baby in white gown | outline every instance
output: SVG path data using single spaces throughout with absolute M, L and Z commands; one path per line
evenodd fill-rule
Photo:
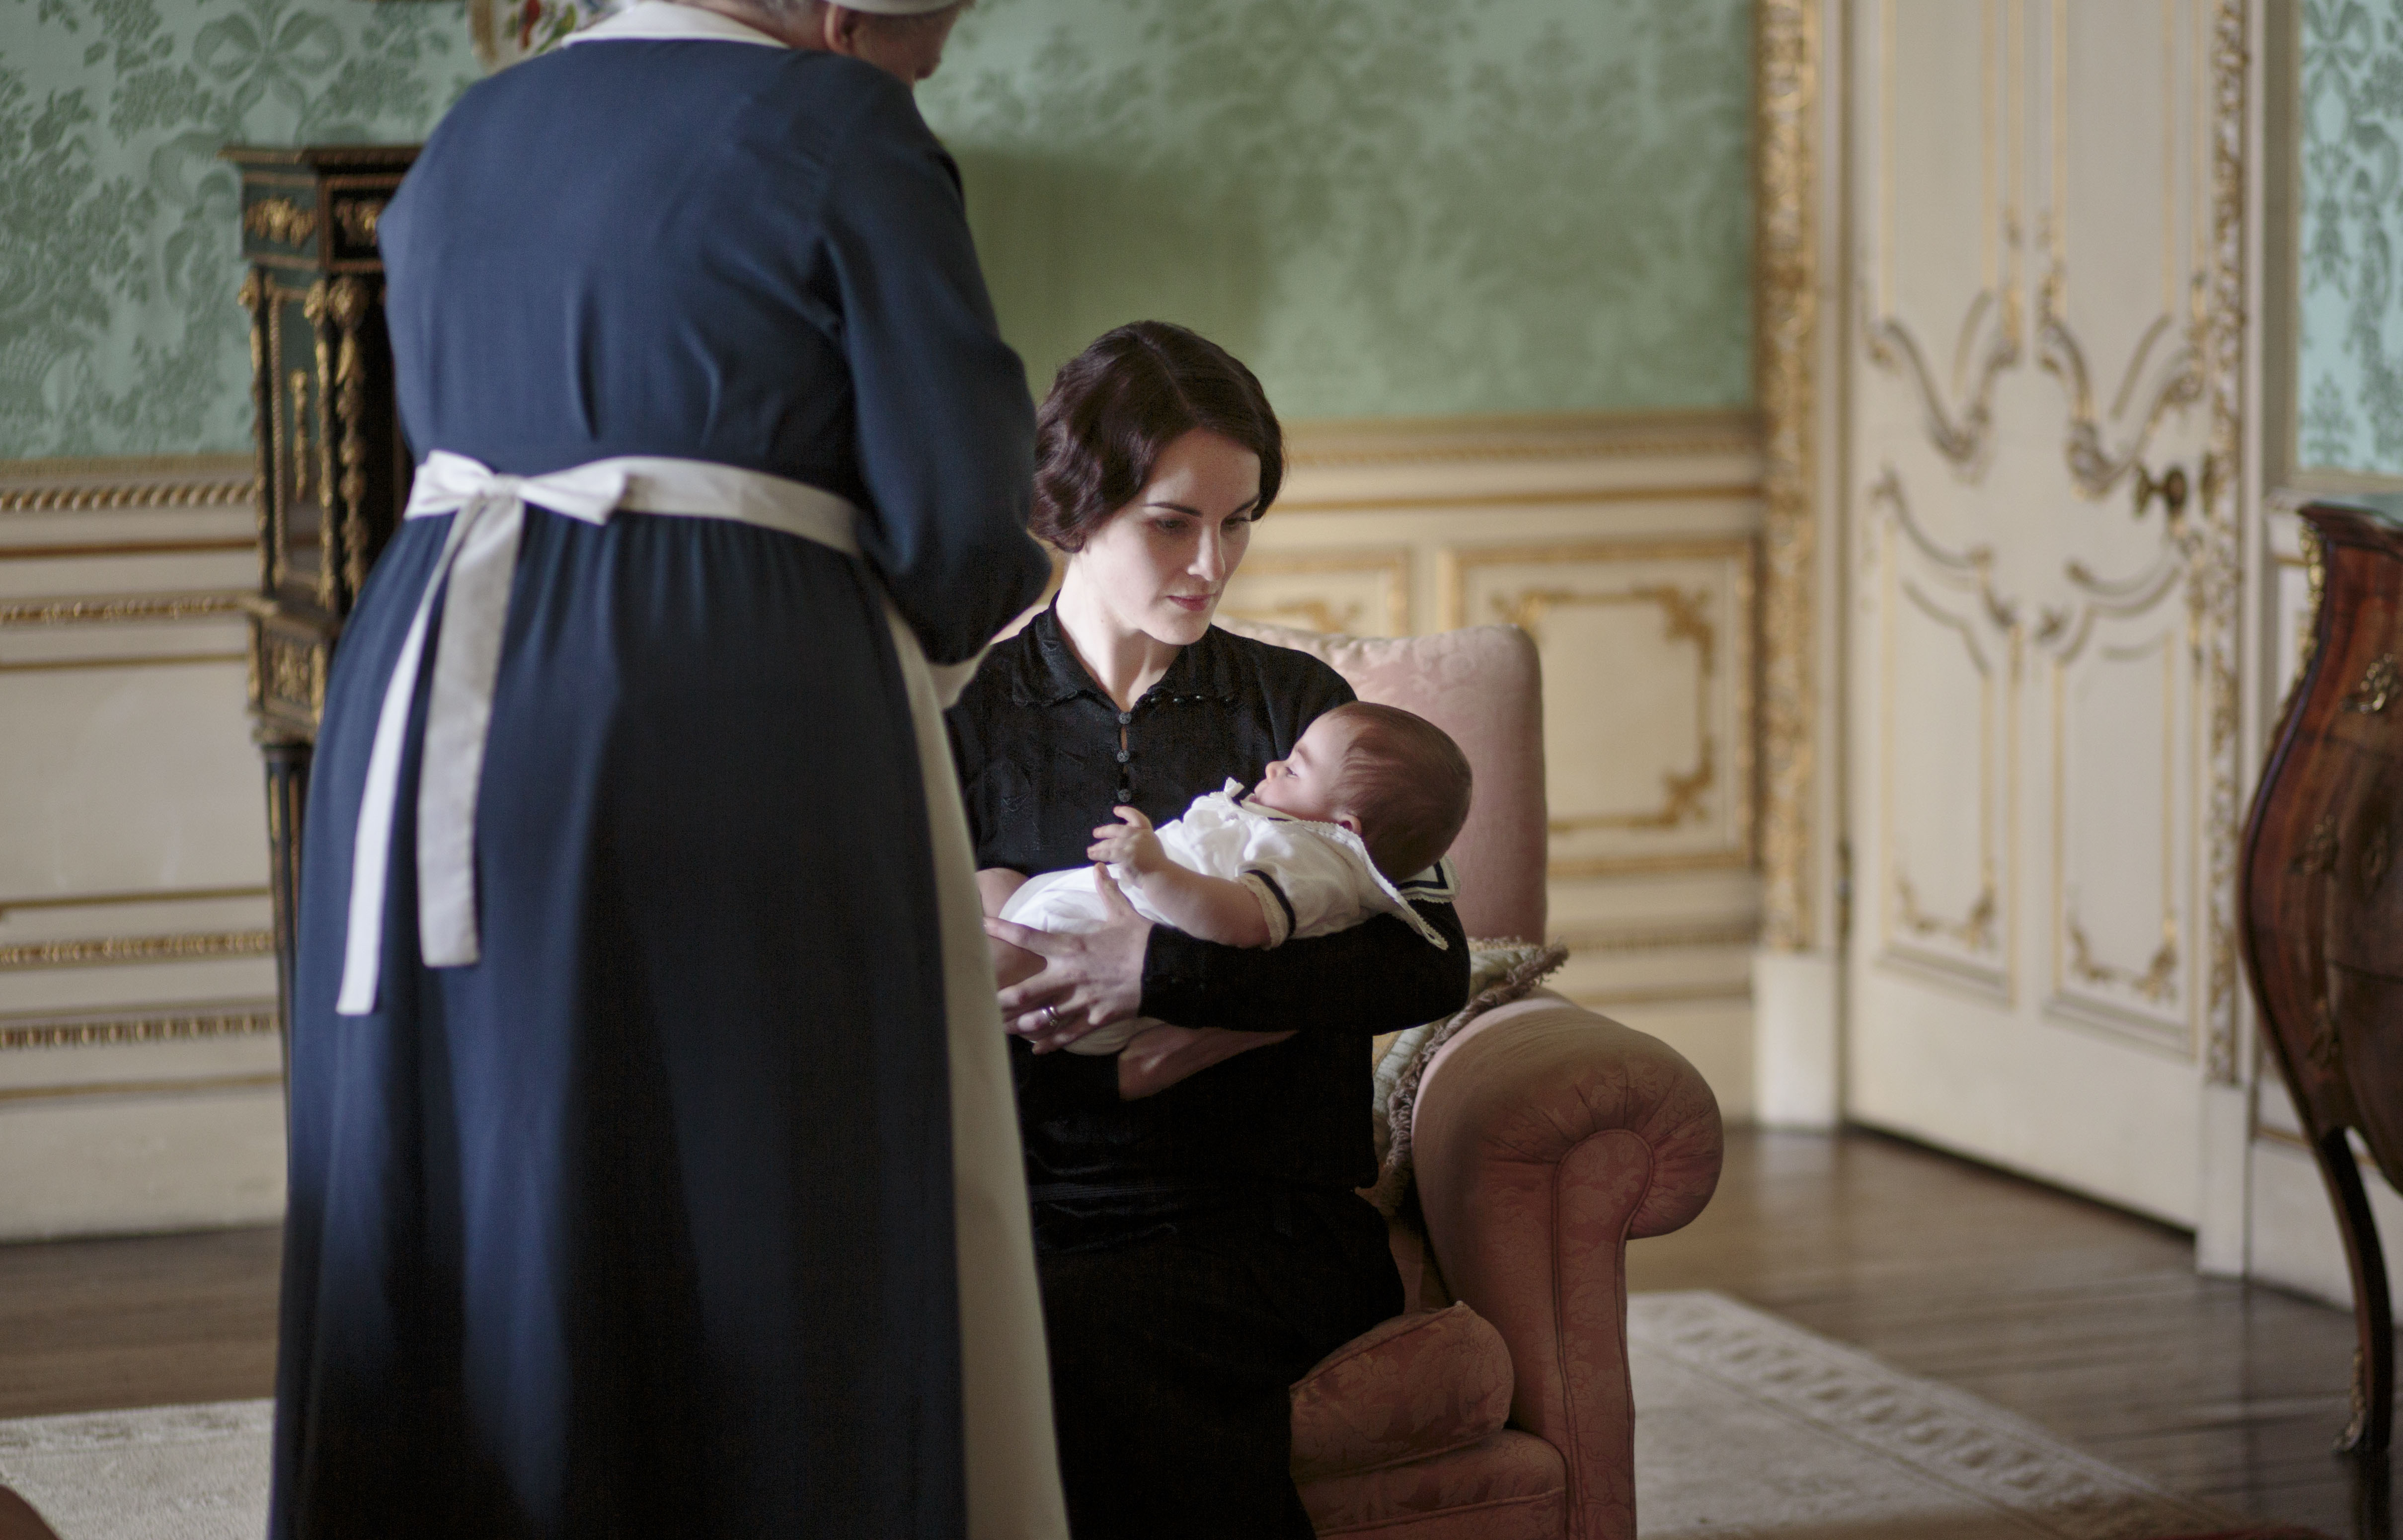
M 1423 897 L 1450 897 L 1451 880 L 1440 859 L 1464 824 L 1471 796 L 1469 765 L 1448 735 L 1418 716 L 1393 707 L 1355 701 L 1323 714 L 1305 731 L 1287 758 L 1271 764 L 1248 798 L 1235 780 L 1196 798 L 1182 816 L 1156 828 L 1133 807 L 1116 808 L 1120 822 L 1098 828 L 1089 856 L 1106 864 L 1126 898 L 1147 919 L 1220 944 L 1263 948 L 1346 929 L 1380 913 L 1396 914 L 1438 949 L 1449 945 L 1406 899 L 1404 887 Z M 1091 866 L 1035 875 L 1007 897 L 999 917 L 1036 929 L 1073 933 L 1097 930 L 1108 915 Z M 1069 1052 L 1090 1055 L 1118 1053 L 1155 1021 L 1140 1017 L 1094 1031 L 1066 1046 Z

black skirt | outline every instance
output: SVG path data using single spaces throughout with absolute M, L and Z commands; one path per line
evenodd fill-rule
M 1313 1533 L 1290 1476 L 1290 1385 L 1324 1355 L 1402 1310 L 1402 1293 L 1381 1215 L 1354 1193 L 1343 1189 L 1285 1189 L 1153 1195 L 1147 1214 L 1132 1212 L 1125 1196 L 1036 1201 L 1035 1212 L 1060 1456 L 1074 1540 L 1222 1540 L 1233 1536 L 1307 1540 Z

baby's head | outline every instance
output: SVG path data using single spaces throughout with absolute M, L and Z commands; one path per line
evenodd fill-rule
M 1392 706 L 1355 701 L 1328 711 L 1312 722 L 1287 758 L 1271 764 L 1249 799 L 1290 816 L 1340 825 L 1360 835 L 1380 872 L 1399 882 L 1432 865 L 1448 850 L 1465 821 L 1471 796 L 1471 768 L 1452 739 L 1424 718 Z

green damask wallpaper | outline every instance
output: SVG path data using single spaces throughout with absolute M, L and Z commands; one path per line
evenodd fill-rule
M 2403 476 L 2403 257 L 2397 255 L 2403 237 L 2403 0 L 2305 0 L 2301 16 L 2300 149 L 2297 452 L 2300 465 Z
M 1283 412 L 1299 417 L 1742 405 L 1748 397 L 1750 0 L 980 0 L 921 103 L 962 160 L 980 246 L 1006 328 L 1041 386 L 1063 359 L 1107 326 L 1146 314 L 1187 322 L 1220 339 L 1255 365 Z M 241 450 L 248 437 L 231 172 L 213 159 L 222 143 L 418 139 L 477 73 L 461 0 L 0 0 L 0 458 Z
M 1005 326 L 1038 383 L 1101 329 L 1145 314 L 1184 322 L 1221 340 L 1254 366 L 1282 412 L 1299 417 L 1722 406 L 1749 401 L 1750 0 L 985 0 L 962 21 L 942 71 L 920 90 L 926 115 L 962 158 L 975 226 Z
M 231 297 L 239 278 L 235 174 L 214 156 L 224 143 L 416 140 L 476 74 L 462 3 L 363 4 L 355 0 L 0 0 L 0 457 L 240 451 L 249 442 L 245 325 Z

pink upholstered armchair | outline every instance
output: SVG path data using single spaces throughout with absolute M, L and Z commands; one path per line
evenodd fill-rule
M 1294 1387 L 1296 1480 L 1321 1535 L 1630 1540 L 1635 1533 L 1632 1403 L 1626 1351 L 1625 1242 L 1682 1227 L 1708 1202 L 1719 1172 L 1723 1138 L 1715 1098 L 1695 1069 L 1664 1044 L 1541 991 L 1479 1016 L 1438 1050 L 1421 1083 L 1411 1131 L 1424 1237 L 1398 1223 L 1395 1241 L 1410 1308 L 1332 1354 Z M 1332 637 L 1234 624 L 1230 629 L 1313 652 L 1338 668 L 1363 699 L 1404 706 L 1446 728 L 1468 755 L 1477 779 L 1474 811 L 1454 850 L 1464 920 L 1472 937 L 1544 937 L 1546 823 L 1538 663 L 1533 643 L 1515 628 L 1493 626 L 1396 641 Z

